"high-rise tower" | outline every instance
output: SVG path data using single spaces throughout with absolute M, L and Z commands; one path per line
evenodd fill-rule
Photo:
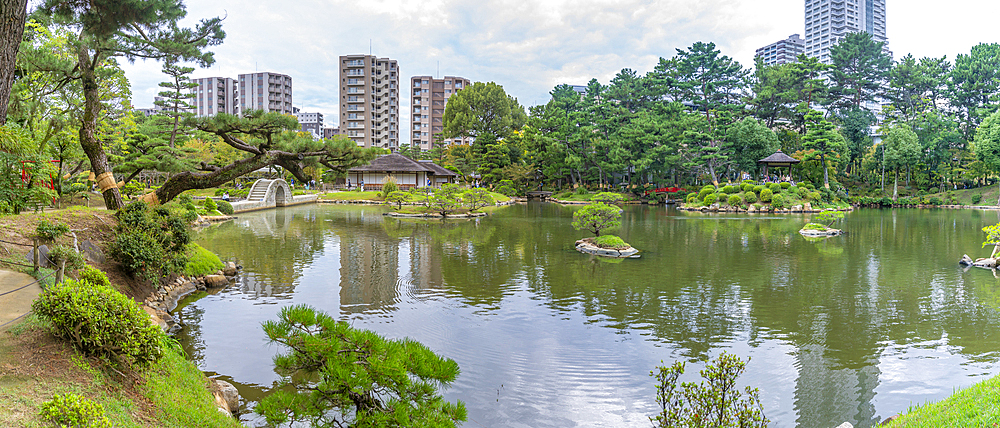
M 886 13 L 885 0 L 805 0 L 805 53 L 809 56 L 818 58 L 821 62 L 830 63 L 829 48 L 835 45 L 849 33 L 856 32 L 866 32 L 872 35 L 874 40 L 878 42 L 886 42 Z
M 360 54 L 354 55 L 340 56 L 340 128 L 342 133 L 363 147 L 380 147 L 394 151 L 398 150 L 399 132 L 399 71 L 396 60 Z
M 446 145 L 463 143 L 468 144 L 472 140 L 468 138 L 446 139 L 439 142 L 437 136 L 443 132 L 443 122 L 444 112 L 448 99 L 458 91 L 473 84 L 470 80 L 462 77 L 448 76 L 441 78 L 435 78 L 431 76 L 413 76 L 411 80 L 411 97 L 412 131 L 411 144 L 418 146 L 422 150 L 429 150 L 438 144 Z

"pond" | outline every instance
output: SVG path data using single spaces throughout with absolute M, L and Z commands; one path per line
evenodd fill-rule
M 648 373 L 662 362 L 688 361 L 686 380 L 696 380 L 704 361 L 726 351 L 751 360 L 740 384 L 759 387 L 766 414 L 774 427 L 834 427 L 846 421 L 867 428 L 911 405 L 945 398 L 955 390 L 1000 373 L 1000 280 L 984 269 L 963 270 L 957 262 L 963 253 L 982 257 L 983 226 L 1000 222 L 998 212 L 966 210 L 862 210 L 848 214 L 841 226 L 848 234 L 810 243 L 796 232 L 806 222 L 803 215 L 783 216 L 682 213 L 666 207 L 626 206 L 620 236 L 642 251 L 640 259 L 605 260 L 575 252 L 573 242 L 586 235 L 569 226 L 574 208 L 532 202 L 503 208 L 480 220 L 418 221 L 383 218 L 383 207 L 311 205 L 241 214 L 237 220 L 206 228 L 195 239 L 225 259 L 240 261 L 245 268 L 237 285 L 212 294 L 199 293 L 184 300 L 175 312 L 186 325 L 177 336 L 202 370 L 234 383 L 251 408 L 278 380 L 270 360 L 279 349 L 266 343 L 259 324 L 276 318 L 281 306 L 304 303 L 391 338 L 410 337 L 458 363 L 463 371 L 444 397 L 466 402 L 470 415 L 464 427 L 650 427 L 647 417 L 656 413 L 654 382 Z M 240 416 L 248 427 L 261 423 L 251 413 Z

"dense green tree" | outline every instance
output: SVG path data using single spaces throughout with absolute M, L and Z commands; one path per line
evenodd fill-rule
M 527 117 L 522 106 L 518 103 L 517 99 L 507 94 L 500 85 L 492 82 L 487 83 L 477 82 L 457 92 L 448 100 L 443 119 L 444 128 L 443 135 L 447 138 L 460 138 L 471 137 L 477 139 L 487 135 L 492 136 L 492 140 L 499 140 L 509 137 L 511 133 L 524 125 Z M 485 146 L 478 149 L 485 150 Z
M 875 103 L 882 95 L 883 89 L 892 65 L 890 56 L 884 51 L 885 42 L 878 42 L 873 39 L 871 34 L 864 32 L 849 33 L 838 43 L 830 48 L 831 66 L 828 75 L 832 82 L 831 94 L 834 98 L 833 106 L 837 108 L 865 108 L 867 103 Z
M 900 124 L 889 129 L 882 144 L 885 145 L 884 161 L 887 167 L 892 169 L 894 173 L 894 180 L 893 199 L 896 200 L 898 196 L 898 177 L 900 168 L 908 168 L 916 164 L 920 156 L 920 148 L 917 135 L 906 125 Z
M 821 166 L 823 170 L 823 183 L 826 188 L 829 188 L 829 166 L 828 161 L 832 161 L 838 158 L 846 149 L 846 145 L 842 136 L 836 132 L 834 125 L 830 122 L 824 119 L 822 113 L 814 110 L 805 116 L 807 132 L 802 138 L 802 148 L 811 152 L 811 156 L 818 157 Z
M 973 150 L 978 161 L 982 163 L 987 170 L 995 174 L 1000 174 L 1000 110 L 986 118 L 979 127 L 976 133 L 973 143 Z M 1000 205 L 1000 198 L 998 198 L 998 205 Z
M 66 60 L 50 63 L 47 69 L 66 81 L 79 80 L 83 93 L 84 104 L 80 127 L 80 143 L 91 162 L 91 170 L 98 177 L 107 208 L 118 209 L 122 207 L 122 198 L 113 178 L 107 154 L 98 135 L 98 121 L 102 107 L 98 72 L 103 64 L 114 57 L 124 57 L 130 61 L 138 58 L 171 61 L 192 61 L 206 67 L 214 62 L 212 54 L 204 51 L 205 47 L 220 44 L 224 36 L 219 18 L 203 20 L 193 29 L 180 28 L 177 23 L 187 15 L 182 0 L 163 0 L 152 2 L 137 0 L 95 0 L 84 2 L 68 2 L 60 0 L 44 0 L 35 11 L 35 16 L 63 26 L 79 28 L 79 34 L 69 39 L 68 43 L 76 54 L 74 60 Z
M 279 313 L 277 321 L 266 321 L 262 327 L 270 342 L 282 346 L 285 352 L 274 357 L 275 370 L 283 376 L 283 388 L 275 388 L 274 393 L 263 399 L 255 409 L 269 424 L 295 426 L 304 423 L 314 427 L 452 427 L 467 418 L 464 402 L 451 403 L 444 400 L 438 391 L 454 382 L 460 371 L 456 361 L 438 356 L 425 346 L 410 339 L 394 340 L 386 339 L 371 331 L 355 329 L 346 322 L 336 320 L 325 313 L 304 305 L 284 307 Z
M 876 115 L 867 109 L 855 108 L 847 108 L 839 111 L 837 117 L 837 121 L 840 126 L 840 130 L 846 141 L 847 145 L 847 166 L 846 171 L 849 176 L 855 169 L 860 167 L 861 161 L 864 155 L 872 144 L 872 139 L 870 135 L 871 126 L 875 124 L 877 120 Z
M 714 43 L 696 42 L 686 50 L 676 49 L 676 55 L 669 60 L 662 58 L 650 74 L 653 84 L 659 86 L 676 101 L 691 103 L 708 118 L 710 110 L 718 110 L 726 106 L 738 105 L 743 100 L 748 72 L 736 61 L 727 56 L 721 54 Z
M 792 118 L 795 105 L 799 99 L 795 69 L 793 64 L 764 65 L 761 57 L 756 57 L 755 62 L 755 68 L 751 77 L 753 97 L 748 100 L 755 117 L 765 122 L 768 127 L 774 127 L 777 120 Z
M 948 86 L 948 103 L 955 111 L 959 120 L 962 124 L 961 128 L 966 140 L 972 140 L 981 121 L 995 110 L 989 106 L 995 103 L 1000 95 L 1000 43 L 973 45 L 969 54 L 959 54 L 949 75 Z
M 729 134 L 729 129 L 734 120 L 731 114 L 725 111 L 712 111 L 708 118 L 693 126 L 684 132 L 684 144 L 687 150 L 685 166 L 703 171 L 709 178 L 714 185 L 719 186 L 719 175 L 731 161 L 732 147 L 728 142 Z
M 732 155 L 732 160 L 739 171 L 749 172 L 756 177 L 759 169 L 757 161 L 775 153 L 780 147 L 776 134 L 766 126 L 755 119 L 749 117 L 735 123 L 728 131 L 729 137 L 730 151 Z
M 594 202 L 574 212 L 573 217 L 572 226 L 577 230 L 585 230 L 589 231 L 597 236 L 601 236 L 601 232 L 619 227 L 622 210 L 618 207 L 600 202 Z
M 812 105 L 825 105 L 830 94 L 830 88 L 827 80 L 824 76 L 830 70 L 831 66 L 823 63 L 816 57 L 810 57 L 804 54 L 800 54 L 797 58 L 796 62 L 791 65 L 796 78 L 796 87 L 799 93 L 800 114 L 804 117 L 807 112 L 812 109 Z

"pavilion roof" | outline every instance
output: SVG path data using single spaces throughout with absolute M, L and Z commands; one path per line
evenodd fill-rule
M 398 154 L 389 154 L 380 156 L 367 165 L 358 166 L 350 169 L 349 172 L 379 172 L 392 173 L 397 172 L 407 173 L 426 172 L 430 175 L 455 175 L 455 174 L 431 162 L 418 162 L 406 156 Z
M 802 161 L 792 158 L 779 150 L 771 155 L 765 158 L 758 161 L 759 164 L 796 164 Z

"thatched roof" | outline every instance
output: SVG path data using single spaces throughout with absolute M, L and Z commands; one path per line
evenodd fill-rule
M 452 171 L 438 165 L 428 160 L 419 161 L 420 164 L 432 170 L 432 175 L 439 176 L 457 176 L 457 174 Z
M 795 164 L 801 161 L 788 156 L 779 150 L 777 152 L 765 158 L 758 161 L 759 164 L 764 164 L 773 165 L 777 164 L 780 165 Z
M 431 162 L 419 162 L 405 156 L 397 154 L 380 155 L 369 164 L 352 168 L 348 172 L 373 172 L 396 173 L 410 173 L 425 172 L 431 175 L 446 175 L 454 176 L 455 174 Z

